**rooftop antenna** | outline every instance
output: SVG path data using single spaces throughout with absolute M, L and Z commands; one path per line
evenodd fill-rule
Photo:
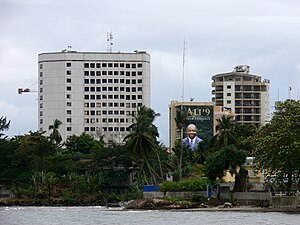
M 113 41 L 113 37 L 112 30 L 111 32 L 107 32 L 107 52 L 111 53 L 112 51 Z
M 186 42 L 184 37 L 183 54 L 183 62 L 182 79 L 182 96 L 180 97 L 182 97 L 181 101 L 182 99 L 181 106 L 181 112 L 183 111 L 184 95 L 184 82 L 185 66 L 185 58 Z M 183 149 L 183 142 L 181 142 L 180 156 L 179 163 L 179 179 L 181 182 L 182 176 L 182 165 Z M 183 139 L 183 127 L 180 132 L 181 132 L 181 136 Z
M 183 53 L 183 63 L 182 78 L 182 104 L 184 101 L 184 81 L 185 75 L 184 77 L 185 73 L 185 56 L 186 46 L 186 42 L 184 38 Z

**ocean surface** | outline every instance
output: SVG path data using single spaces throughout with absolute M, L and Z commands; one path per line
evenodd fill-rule
M 90 225 L 98 224 L 105 225 L 170 225 L 181 225 L 185 224 L 192 225 L 206 224 L 223 225 L 278 225 L 300 225 L 300 214 L 291 214 L 275 212 L 255 212 L 213 211 L 180 211 L 178 210 L 162 211 L 151 210 L 147 211 L 133 211 L 123 210 L 119 208 L 93 207 L 0 207 L 0 225 L 72 225 L 70 224 Z

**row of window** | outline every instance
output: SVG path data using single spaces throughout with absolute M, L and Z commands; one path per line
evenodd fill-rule
M 125 68 L 141 68 L 143 67 L 142 63 L 84 63 L 84 68 L 104 68 L 109 67 L 120 68 L 118 67 Z M 66 67 L 71 67 L 72 65 L 72 63 L 71 62 L 67 62 L 66 65 Z M 42 62 L 39 66 L 40 69 L 43 69 L 43 65 Z
M 113 99 L 130 100 L 143 100 L 142 95 L 117 95 L 119 94 L 112 95 L 108 95 L 102 94 L 104 95 L 84 95 L 84 99 L 87 100 L 93 100 L 98 99 L 96 100 L 105 99 Z
M 116 75 L 125 76 L 123 75 L 130 76 L 142 76 L 143 74 L 143 72 L 141 71 L 84 71 L 84 75 L 87 76 L 97 76 L 114 75 L 118 76 Z M 71 75 L 71 71 L 66 71 L 67 76 L 68 75 Z
M 143 88 L 141 87 L 111 87 L 85 87 L 84 90 L 86 92 L 101 92 L 102 89 L 102 92 L 109 91 L 107 92 L 112 92 L 112 91 L 116 92 L 120 91 L 121 92 L 127 91 L 125 92 L 142 92 L 143 90 Z
M 135 110 L 131 111 L 119 110 L 101 110 L 103 111 L 99 110 L 85 110 L 84 113 L 84 115 L 89 116 L 102 115 L 100 114 L 105 115 L 125 115 L 125 113 L 126 111 L 126 115 L 130 116 L 131 115 L 135 115 L 136 113 L 136 111 Z M 71 114 L 71 111 L 69 110 L 67 110 L 67 115 L 68 114 Z M 69 111 L 70 111 L 69 113 L 68 112 Z
M 113 68 L 111 67 L 117 68 L 121 67 L 122 68 L 142 68 L 142 63 L 84 63 L 84 68 L 104 68 L 108 67 Z M 71 67 L 71 63 L 65 65 L 68 67 Z
M 135 84 L 142 84 L 142 79 L 108 79 L 102 78 L 104 79 L 84 79 L 84 83 L 87 84 L 99 84 L 112 83 Z
M 116 102 L 112 103 L 114 102 L 101 102 L 103 103 L 96 102 L 98 103 L 90 102 L 91 103 L 86 102 L 85 104 L 84 102 L 84 107 L 87 108 L 100 108 L 102 103 L 102 107 L 125 107 L 126 105 L 126 108 L 132 108 L 141 107 L 142 105 L 142 103 L 126 103 L 126 104 L 123 102 L 120 103 Z

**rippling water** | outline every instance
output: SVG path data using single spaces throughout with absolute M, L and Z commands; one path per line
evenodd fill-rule
M 296 225 L 300 224 L 300 214 L 289 214 L 274 212 L 269 212 L 265 213 L 259 212 L 235 212 L 229 211 L 225 212 L 205 211 L 180 211 L 176 210 L 168 211 L 129 211 L 116 208 L 111 209 L 104 207 L 0 207 L 0 225 L 65 225 L 76 224 L 85 225 L 102 224 L 113 225 L 117 224 L 128 225 L 165 225 L 180 225 L 187 224 L 191 225 L 195 224 L 234 225 L 236 224 L 241 225 L 259 224 L 264 225 Z

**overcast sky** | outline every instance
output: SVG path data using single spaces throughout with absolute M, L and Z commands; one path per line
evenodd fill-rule
M 37 57 L 39 53 L 60 51 L 70 45 L 75 51 L 107 51 L 106 35 L 109 30 L 113 32 L 113 51 L 132 52 L 137 49 L 147 51 L 151 56 L 151 107 L 162 115 L 156 120 L 161 140 L 168 146 L 168 105 L 172 99 L 181 101 L 183 68 L 182 64 L 184 39 L 186 40 L 184 96 L 186 101 L 194 97 L 194 101 L 211 102 L 211 76 L 217 73 L 232 71 L 237 64 L 250 64 L 250 72 L 271 81 L 271 111 L 275 100 L 284 100 L 289 96 L 299 100 L 300 75 L 300 0 L 168 0 L 85 0 L 0 0 L 0 116 L 6 116 L 11 122 L 11 128 L 6 134 L 12 136 L 37 130 L 37 93 L 17 95 L 17 87 L 37 89 Z M 287 90 L 292 87 L 291 93 Z

